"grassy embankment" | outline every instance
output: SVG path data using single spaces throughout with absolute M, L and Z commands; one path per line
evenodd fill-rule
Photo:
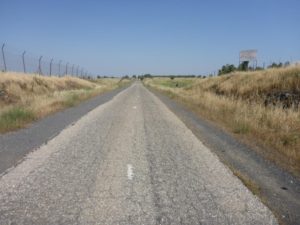
M 277 69 L 269 69 L 264 71 L 250 72 L 238 72 L 221 76 L 202 79 L 200 78 L 176 78 L 172 80 L 169 78 L 156 78 L 143 80 L 146 85 L 156 89 L 185 104 L 192 110 L 204 118 L 216 123 L 237 137 L 254 146 L 254 148 L 266 157 L 299 177 L 300 173 L 300 107 L 297 111 L 292 107 L 284 109 L 281 104 L 265 106 L 264 102 L 270 94 L 274 93 L 287 92 L 292 93 L 299 97 L 300 93 L 300 66 Z
M 31 122 L 46 116 L 54 112 L 70 107 L 74 106 L 82 101 L 102 93 L 116 88 L 129 82 L 129 80 L 123 80 L 119 83 L 120 79 L 112 79 L 108 78 L 91 81 L 81 79 L 72 77 L 45 77 L 41 76 L 7 72 L 7 73 L 0 72 L 0 133 L 2 133 L 24 127 Z

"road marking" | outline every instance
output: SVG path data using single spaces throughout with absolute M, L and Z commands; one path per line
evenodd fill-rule
M 131 164 L 127 164 L 127 176 L 129 180 L 132 180 L 133 178 L 133 168 Z

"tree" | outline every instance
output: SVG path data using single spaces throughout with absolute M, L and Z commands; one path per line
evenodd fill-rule
M 259 66 L 258 66 L 254 69 L 259 71 L 260 70 L 264 70 L 264 68 Z
M 277 64 L 278 63 L 273 62 L 272 64 L 267 67 L 270 68 L 278 68 L 283 67 L 283 63 L 281 62 Z
M 288 61 L 287 60 L 284 64 L 284 67 L 286 67 L 290 66 L 290 62 Z
M 249 67 L 249 61 L 244 61 L 239 65 L 238 70 L 241 71 L 247 71 Z
M 221 69 L 218 71 L 218 75 L 221 75 L 229 73 L 236 71 L 236 67 L 232 64 L 225 64 L 227 65 L 223 65 Z

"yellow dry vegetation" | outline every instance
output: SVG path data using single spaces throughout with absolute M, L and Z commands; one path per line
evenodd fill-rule
M 161 91 L 178 100 L 186 105 L 201 116 L 210 120 L 218 124 L 225 129 L 248 143 L 255 145 L 255 149 L 265 156 L 288 170 L 298 176 L 300 175 L 300 109 L 296 110 L 293 108 L 283 109 L 281 105 L 275 106 L 265 106 L 264 101 L 270 93 L 283 92 L 295 93 L 300 94 L 300 66 L 252 72 L 238 72 L 221 76 L 202 79 L 200 78 L 176 78 L 172 80 L 169 78 L 160 78 L 146 79 L 144 82 L 146 85 Z
M 237 72 L 226 75 L 215 77 L 212 79 L 205 79 L 201 81 L 197 81 L 197 85 L 204 91 L 212 91 L 216 93 L 221 94 L 228 96 L 236 96 L 245 99 L 253 99 L 260 100 L 262 95 L 269 93 L 281 91 L 299 92 L 300 88 L 300 66 L 292 66 L 285 68 L 270 69 L 261 71 L 247 72 Z
M 125 84 L 128 80 L 119 83 L 120 79 L 107 78 L 103 79 L 91 80 L 91 81 L 73 77 L 47 77 L 30 74 L 15 73 L 9 72 L 0 72 L 0 132 L 4 132 L 23 127 L 30 122 L 62 109 L 73 106 L 84 100 L 113 89 Z

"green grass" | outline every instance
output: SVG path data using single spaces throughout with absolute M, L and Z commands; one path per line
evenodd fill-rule
M 185 78 L 184 79 L 180 78 L 174 78 L 173 80 L 171 79 L 166 79 L 159 81 L 159 85 L 160 85 L 171 88 L 184 88 L 189 86 L 192 85 L 193 81 L 193 80 Z
M 29 110 L 19 107 L 15 107 L 5 112 L 0 115 L 0 132 L 11 130 L 22 127 L 27 123 L 34 120 L 36 118 L 35 117 L 34 113 Z
M 67 98 L 64 103 L 66 107 L 72 107 L 76 105 L 80 102 L 80 98 L 79 94 L 73 93 L 71 94 L 67 97 Z
M 243 122 L 237 121 L 233 124 L 233 132 L 239 134 L 245 134 L 249 133 L 250 129 L 249 125 Z
M 287 135 L 283 135 L 280 140 L 282 142 L 283 146 L 287 146 L 289 145 L 293 146 L 297 145 L 298 141 L 299 143 L 300 138 L 300 134 L 299 133 L 295 133 L 293 134 Z

